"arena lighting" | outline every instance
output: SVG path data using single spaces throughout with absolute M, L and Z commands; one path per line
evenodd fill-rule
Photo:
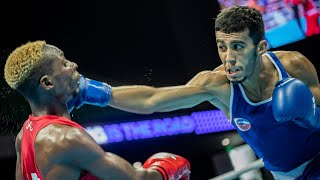
M 144 120 L 140 121 L 128 122 L 117 124 L 110 124 L 90 126 L 85 127 L 86 131 L 93 137 L 98 144 L 114 143 L 118 142 L 160 137 L 165 136 L 171 136 L 179 134 L 188 134 L 193 133 L 197 135 L 224 131 L 233 130 L 234 128 L 228 121 L 224 114 L 219 110 L 212 110 L 208 111 L 194 112 L 189 115 L 185 116 L 171 117 L 160 119 Z

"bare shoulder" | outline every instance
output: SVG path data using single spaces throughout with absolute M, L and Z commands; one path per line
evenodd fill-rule
M 94 141 L 93 138 L 82 129 L 66 125 L 56 124 L 51 124 L 40 130 L 37 136 L 35 143 L 35 147 L 37 147 L 41 148 L 45 147 L 48 152 L 52 155 L 53 155 L 52 158 L 59 159 L 67 157 L 69 157 L 65 155 L 75 153 L 80 150 L 83 149 L 85 144 L 91 141 Z
M 225 85 L 229 83 L 229 82 L 226 76 L 223 66 L 222 65 L 212 70 L 207 70 L 199 72 L 193 79 L 188 82 L 189 85 L 195 85 L 200 86 L 207 89 L 212 89 L 210 88 L 216 87 L 217 88 Z
M 309 69 L 304 69 L 309 67 L 307 66 L 310 62 L 303 54 L 297 51 L 275 51 L 276 56 L 278 57 L 286 70 L 290 72 L 289 73 L 293 70 L 296 71 L 296 68 L 299 67 L 298 69 L 304 68 L 302 70 L 307 70 Z
M 23 127 L 19 132 L 16 137 L 16 142 L 21 142 L 22 139 Z
M 316 70 L 314 66 L 308 58 L 301 53 L 297 51 L 275 51 L 276 56 L 279 58 L 286 71 L 288 72 L 291 77 L 297 78 L 303 81 L 308 84 L 313 84 L 318 82 L 318 79 Z
M 278 58 L 282 61 L 283 60 L 293 60 L 293 61 L 304 57 L 304 55 L 298 51 L 274 51 L 274 52 Z
M 22 138 L 23 128 L 22 128 L 17 135 L 15 141 L 15 148 L 17 152 L 20 152 L 21 150 L 21 142 Z

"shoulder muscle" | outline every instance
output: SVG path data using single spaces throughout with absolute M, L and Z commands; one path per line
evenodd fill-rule
M 309 59 L 299 52 L 295 51 L 284 51 L 286 52 L 281 52 L 279 55 L 279 59 L 280 59 L 283 65 L 286 70 L 292 77 L 297 78 L 303 81 L 309 86 L 316 86 L 319 84 L 316 70 L 314 66 L 310 61 Z
M 61 156 L 66 163 L 70 163 L 76 165 L 77 165 L 89 162 L 104 155 L 104 151 L 102 149 L 95 141 L 85 130 L 77 128 L 71 127 L 67 127 L 65 131 L 63 139 L 60 140 L 63 142 L 61 142 L 59 147 Z
M 22 135 L 23 127 L 17 135 L 15 141 L 15 146 L 16 152 L 20 154 L 21 150 L 21 143 Z
M 199 86 L 206 89 L 214 89 L 224 85 L 228 83 L 228 79 L 226 77 L 224 70 L 223 70 L 220 68 L 216 68 L 215 70 L 211 71 L 202 71 L 200 72 L 195 76 L 187 83 L 188 85 Z

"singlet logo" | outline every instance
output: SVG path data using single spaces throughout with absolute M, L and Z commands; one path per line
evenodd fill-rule
M 28 130 L 33 131 L 32 124 L 33 123 L 29 120 L 27 124 L 26 129 L 30 129 Z
M 40 180 L 40 178 L 38 178 L 36 173 L 31 173 L 32 180 Z
M 241 118 L 235 118 L 233 119 L 235 123 L 239 130 L 243 131 L 247 131 L 251 129 L 251 125 L 249 121 L 247 119 Z

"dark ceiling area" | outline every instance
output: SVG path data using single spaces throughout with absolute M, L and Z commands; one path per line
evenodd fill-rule
M 215 49 L 213 29 L 213 18 L 218 11 L 218 4 L 213 1 L 167 1 L 145 1 L 84 1 L 75 3 L 58 1 L 45 5 L 42 1 L 20 2 L 11 2 L 1 6 L 2 27 L 1 42 L 1 49 L 10 50 L 27 41 L 38 40 L 45 40 L 50 44 L 55 45 L 64 51 L 66 57 L 78 63 L 80 72 L 87 76 L 104 80 L 116 85 L 131 84 L 147 84 L 156 86 L 182 84 L 189 80 L 196 73 L 202 70 L 211 69 L 220 64 Z

